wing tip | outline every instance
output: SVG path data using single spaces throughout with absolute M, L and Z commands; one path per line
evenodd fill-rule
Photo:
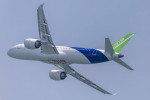
M 113 94 L 105 90 L 103 91 L 99 91 L 102 92 L 104 94 L 113 95 Z
M 38 8 L 38 9 L 43 8 L 44 4 L 43 2 Z
M 43 7 L 44 5 L 44 3 L 43 3 L 38 7 Z
M 108 92 L 103 94 L 114 95 Z
M 117 96 L 117 93 L 113 93 L 115 94 L 111 94 L 115 96 L 116 94 Z
M 117 93 L 115 93 L 113 94 L 108 92 L 103 94 L 113 95 L 117 95 Z
M 132 71 L 134 71 L 134 69 L 129 69 Z

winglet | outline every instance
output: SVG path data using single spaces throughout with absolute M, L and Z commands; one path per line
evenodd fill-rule
M 43 7 L 44 5 L 44 3 L 43 3 L 38 7 Z
M 113 94 L 114 96 L 118 94 L 116 93 Z
M 39 9 L 43 9 L 44 3 L 43 3 L 38 7 L 37 12 Z

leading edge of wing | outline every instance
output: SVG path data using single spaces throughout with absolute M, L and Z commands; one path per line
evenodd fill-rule
M 64 69 L 64 71 L 68 74 L 69 74 L 77 79 L 90 86 L 103 93 L 106 94 L 112 95 L 112 94 L 100 87 L 86 78 L 80 74 L 68 65 L 54 65 L 62 69 Z

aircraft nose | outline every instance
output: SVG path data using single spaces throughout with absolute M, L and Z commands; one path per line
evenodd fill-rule
M 12 48 L 8 50 L 7 55 L 11 57 L 13 57 L 13 52 L 14 54 L 13 49 L 14 48 Z

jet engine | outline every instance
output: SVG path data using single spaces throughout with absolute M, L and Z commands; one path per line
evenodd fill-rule
M 37 39 L 27 38 L 29 39 L 25 39 L 24 42 L 25 47 L 29 49 L 36 49 L 40 47 L 41 45 L 41 41 Z
M 64 80 L 67 76 L 66 72 L 59 70 L 51 70 L 49 73 L 49 77 L 54 80 Z

